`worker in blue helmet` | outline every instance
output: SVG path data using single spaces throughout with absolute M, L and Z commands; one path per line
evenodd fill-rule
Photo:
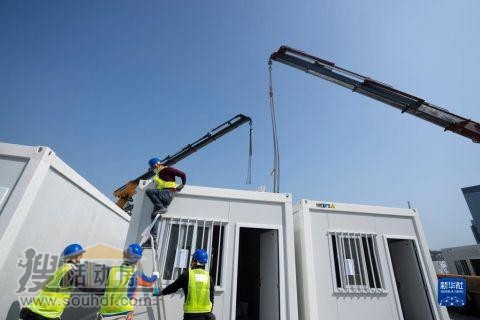
M 160 295 L 167 295 L 177 292 L 180 288 L 184 291 L 185 299 L 183 308 L 184 314 L 184 320 L 209 320 L 216 319 L 212 312 L 214 299 L 214 283 L 209 273 L 206 269 L 208 261 L 208 253 L 202 249 L 198 249 L 193 253 L 190 268 L 183 273 L 171 284 L 161 291 Z
M 137 263 L 141 260 L 143 253 L 141 246 L 137 244 L 131 244 L 125 248 L 123 255 L 123 262 L 121 265 L 112 267 L 109 271 L 104 296 L 101 300 L 101 304 L 97 319 L 123 316 L 128 320 L 133 318 L 137 287 L 139 286 L 150 287 L 156 282 L 159 277 L 159 272 L 153 272 L 152 278 L 147 276 L 142 272 L 140 275 L 136 269 Z
M 156 158 L 149 159 L 149 167 L 154 173 L 153 181 L 154 181 L 156 187 L 146 190 L 146 194 L 153 204 L 153 211 L 151 214 L 151 221 L 153 222 L 157 215 L 161 215 L 167 212 L 167 208 L 171 203 L 176 193 L 177 192 L 181 191 L 186 183 L 186 177 L 185 173 L 172 167 L 168 167 L 163 164 L 160 159 Z M 151 229 L 151 234 L 155 242 L 156 241 L 159 218 L 157 221 Z M 176 179 L 177 177 L 181 179 L 181 184 L 177 185 Z M 148 244 L 144 245 L 148 247 Z
M 62 314 L 66 307 L 73 291 L 81 283 L 75 273 L 79 267 L 83 254 L 87 251 L 79 244 L 75 243 L 66 246 L 61 255 L 63 263 L 47 281 L 42 288 L 29 305 L 21 310 L 20 315 L 20 319 L 28 320 L 41 319 L 60 319 Z

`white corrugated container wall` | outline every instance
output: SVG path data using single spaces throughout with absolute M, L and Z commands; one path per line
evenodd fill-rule
M 253 288 L 248 282 L 262 281 L 264 288 L 273 287 L 265 296 L 260 290 L 258 312 L 262 320 L 298 320 L 295 273 L 292 205 L 290 194 L 282 194 L 191 186 L 187 185 L 174 199 L 167 212 L 162 218 L 163 223 L 160 229 L 160 272 L 168 279 L 162 281 L 163 288 L 170 282 L 165 271 L 168 266 L 176 265 L 183 251 L 186 257 L 192 252 L 195 243 L 185 236 L 176 242 L 176 253 L 170 257 L 176 261 L 169 261 L 163 254 L 171 244 L 165 242 L 174 239 L 172 233 L 182 229 L 184 235 L 196 232 L 198 244 L 200 230 L 209 230 L 209 226 L 213 226 L 212 233 L 219 225 L 224 226 L 221 232 L 217 230 L 213 240 L 218 236 L 225 239 L 216 243 L 223 243 L 223 258 L 217 260 L 221 264 L 214 269 L 222 268 L 222 274 L 215 289 L 214 313 L 217 320 L 238 319 L 243 312 L 248 312 L 248 307 L 252 308 L 256 301 L 236 304 L 237 300 L 242 300 L 243 291 L 237 298 L 237 289 Z M 160 307 L 136 307 L 135 319 L 181 319 L 183 312 L 183 295 L 181 289 L 177 294 L 164 297 L 152 302 Z M 141 233 L 148 225 L 153 207 L 143 191 L 154 186 L 142 181 L 134 199 L 134 205 L 128 238 L 128 242 L 138 241 Z M 245 263 L 253 265 L 256 260 L 256 254 L 262 250 L 263 261 L 258 263 L 269 267 L 270 259 L 279 259 L 266 273 L 266 277 L 277 273 L 278 279 L 267 284 L 268 279 L 255 279 L 254 273 L 245 280 L 237 281 L 237 277 L 245 276 Z M 249 262 L 239 250 L 239 240 L 246 249 L 250 244 L 253 251 Z M 277 250 L 268 250 L 256 247 L 259 242 L 261 247 L 273 243 L 266 238 L 269 234 L 277 238 L 273 242 Z M 242 235 L 250 231 L 253 237 L 265 237 L 258 241 L 247 244 Z M 211 249 L 215 246 L 205 233 L 201 242 Z M 145 274 L 152 273 L 152 266 L 143 263 Z M 169 276 L 173 281 L 176 277 L 173 271 Z M 263 273 L 261 266 L 253 272 Z M 278 292 L 278 301 L 275 299 Z
M 332 320 L 365 319 L 376 320 L 414 318 L 442 320 L 449 319 L 446 308 L 439 306 L 436 300 L 437 294 L 437 280 L 419 216 L 415 209 L 392 208 L 305 200 L 301 200 L 294 209 L 295 248 L 297 265 L 297 278 L 299 313 L 299 318 L 303 320 Z M 396 282 L 401 282 L 403 292 L 398 290 Z
M 461 246 L 459 247 L 445 248 L 441 250 L 447 264 L 449 272 L 453 274 L 474 275 L 480 276 L 480 271 L 478 266 L 472 264 L 472 260 L 478 264 L 478 261 L 480 261 L 480 246 L 478 243 L 477 245 Z
M 2 290 L 0 297 L 0 319 L 18 319 L 19 304 L 16 300 L 20 297 L 15 293 L 19 287 L 20 278 L 26 273 L 20 265 L 24 259 L 26 250 L 31 247 L 38 253 L 59 254 L 68 243 L 80 243 L 86 248 L 99 244 L 103 244 L 120 249 L 124 247 L 128 227 L 129 217 L 111 201 L 66 164 L 49 148 L 25 146 L 4 143 L 0 143 L 0 249 L 0 286 Z M 66 312 L 70 314 L 63 319 L 80 319 L 74 312 Z

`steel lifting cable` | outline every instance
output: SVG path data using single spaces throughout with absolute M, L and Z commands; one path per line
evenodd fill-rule
M 251 184 L 252 176 L 252 165 L 253 147 L 253 143 L 252 138 L 253 132 L 252 121 L 250 121 L 249 124 L 250 128 L 249 129 L 249 151 L 248 170 L 247 175 L 246 184 Z
M 280 184 L 280 162 L 278 142 L 276 123 L 275 116 L 275 110 L 273 92 L 272 68 L 272 60 L 270 59 L 268 63 L 269 69 L 269 99 L 270 107 L 272 122 L 273 137 L 274 149 L 274 167 L 273 171 L 274 177 L 274 183 L 273 192 L 278 193 Z

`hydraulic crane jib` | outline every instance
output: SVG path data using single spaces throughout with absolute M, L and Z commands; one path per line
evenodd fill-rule
M 480 143 L 480 125 L 479 123 L 452 113 L 450 111 L 427 102 L 423 99 L 396 89 L 389 85 L 340 67 L 336 66 L 335 63 L 322 59 L 293 48 L 286 46 L 281 46 L 277 51 L 271 54 L 269 64 L 273 61 L 280 62 L 349 89 L 353 91 L 389 105 L 398 109 L 403 113 L 408 113 L 414 116 L 442 127 L 445 131 L 450 131 L 471 139 L 474 143 Z
M 173 165 L 187 157 L 228 133 L 234 130 L 240 126 L 248 122 L 250 126 L 250 146 L 252 142 L 252 119 L 249 117 L 242 114 L 239 114 L 218 126 L 197 140 L 187 145 L 178 152 L 172 155 L 167 156 L 160 161 L 167 166 Z M 136 189 L 140 180 L 147 180 L 153 177 L 154 173 L 150 169 L 148 171 L 114 191 L 114 196 L 118 198 L 116 204 L 123 209 L 132 198 L 136 191 Z M 251 158 L 252 154 L 251 146 L 249 152 L 250 160 Z M 251 164 L 249 162 L 249 175 L 250 173 L 250 168 Z M 247 177 L 247 181 L 251 180 Z

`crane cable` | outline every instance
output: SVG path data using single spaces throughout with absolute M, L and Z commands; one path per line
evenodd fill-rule
M 275 116 L 275 110 L 273 92 L 272 68 L 272 62 L 271 58 L 268 62 L 269 70 L 269 99 L 271 115 L 272 123 L 272 128 L 274 148 L 274 168 L 272 172 L 274 176 L 274 180 L 273 193 L 279 193 L 280 181 L 280 160 L 278 142 L 276 123 Z
M 252 163 L 253 149 L 253 145 L 252 136 L 253 132 L 252 121 L 250 121 L 249 124 L 250 128 L 249 129 L 249 154 L 248 167 L 248 171 L 247 175 L 246 184 L 251 184 L 252 176 Z

